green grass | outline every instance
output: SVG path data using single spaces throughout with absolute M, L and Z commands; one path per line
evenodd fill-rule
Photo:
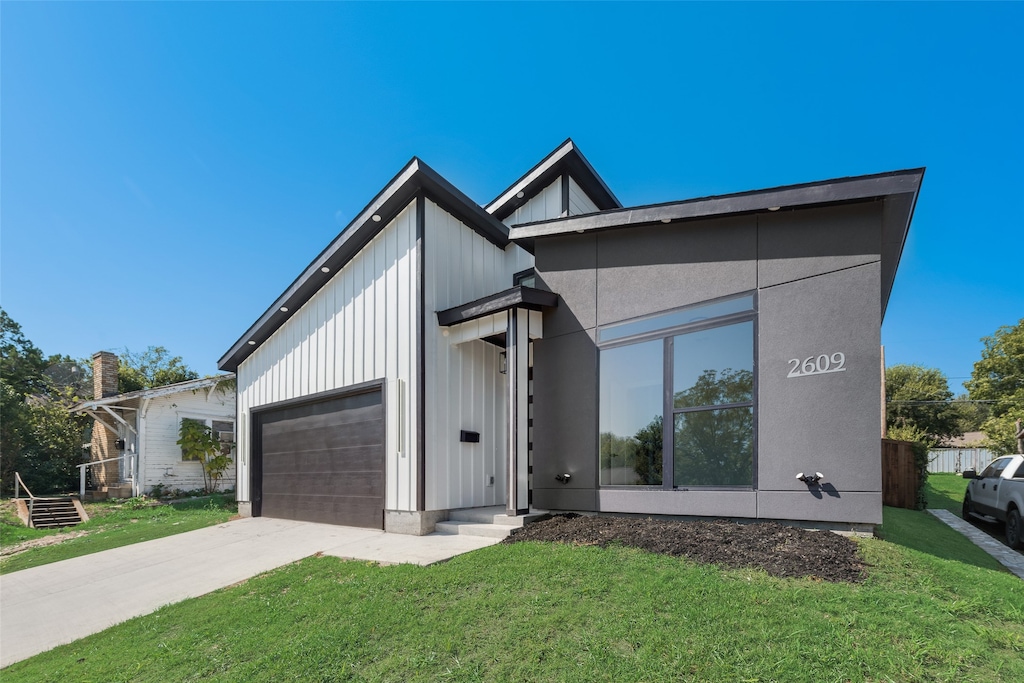
M 994 567 L 985 554 L 926 513 L 885 508 L 885 538 L 858 541 L 870 569 L 866 583 L 854 585 L 774 578 L 756 570 L 723 570 L 622 547 L 605 549 L 533 543 L 490 547 L 432 567 L 380 566 L 325 557 L 310 558 L 201 598 L 185 601 L 4 669 L 4 683 L 24 681 L 439 681 L 945 681 L 1024 681 L 1024 582 Z
M 108 502 L 86 505 L 91 520 L 68 530 L 88 532 L 83 536 L 69 539 L 57 544 L 31 549 L 0 559 L 0 574 L 16 571 L 131 544 L 185 532 L 225 522 L 237 511 L 233 495 L 222 494 L 207 498 L 180 501 L 173 504 L 150 507 L 133 508 L 130 503 Z M 26 528 L 18 519 L 7 505 L 0 520 L 0 544 L 5 548 L 20 542 L 57 534 L 58 530 L 41 530 Z
M 963 497 L 968 483 L 961 475 L 949 473 L 935 473 L 929 474 L 926 484 L 926 492 L 929 509 L 945 509 L 961 517 Z

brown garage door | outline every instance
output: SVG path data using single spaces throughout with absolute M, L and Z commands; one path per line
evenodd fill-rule
M 384 422 L 381 390 L 261 412 L 257 417 L 258 442 L 254 462 L 254 513 L 262 516 L 372 528 L 383 528 L 384 490 Z

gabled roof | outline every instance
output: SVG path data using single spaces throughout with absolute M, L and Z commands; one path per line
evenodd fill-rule
M 507 227 L 419 159 L 414 157 L 303 271 L 297 278 L 219 360 L 218 369 L 232 371 L 279 328 L 338 272 L 421 192 L 499 248 L 504 249 L 509 243 Z
M 502 221 L 539 193 L 558 177 L 566 173 L 571 176 L 596 205 L 601 210 L 621 208 L 622 205 L 580 151 L 570 137 L 485 207 L 486 211 Z
M 598 213 L 520 224 L 510 228 L 510 238 L 525 248 L 532 248 L 535 240 L 553 236 L 645 225 L 665 224 L 718 217 L 874 200 L 884 200 L 882 227 L 882 312 L 883 318 L 916 203 L 925 169 L 920 168 L 878 174 L 844 178 L 659 204 L 625 208 Z
M 83 401 L 72 408 L 70 412 L 78 412 L 91 410 L 104 405 L 110 406 L 135 399 L 150 399 L 190 391 L 196 391 L 214 386 L 219 383 L 236 379 L 234 373 L 220 375 L 181 382 L 102 398 Z

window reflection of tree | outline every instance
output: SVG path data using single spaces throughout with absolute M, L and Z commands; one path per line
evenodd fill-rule
M 753 480 L 753 412 L 751 407 L 717 408 L 712 407 L 752 401 L 753 373 L 748 370 L 705 370 L 691 387 L 674 395 L 675 408 L 708 408 L 675 414 L 674 423 L 675 484 L 690 486 L 719 485 L 751 485 Z M 608 473 L 632 470 L 635 474 L 635 481 L 605 481 L 610 484 L 661 485 L 663 478 L 662 455 L 663 450 L 662 437 L 663 418 L 659 414 L 632 436 L 619 436 L 607 431 L 600 435 L 601 469 Z

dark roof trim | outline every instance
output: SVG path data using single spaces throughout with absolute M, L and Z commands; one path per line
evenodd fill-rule
M 479 206 L 439 174 L 414 156 L 409 162 L 305 269 L 296 279 L 218 361 L 220 370 L 235 371 L 240 363 L 263 343 L 309 300 L 418 195 L 422 193 L 492 243 L 503 250 L 509 243 L 507 227 Z M 320 269 L 329 268 L 326 273 Z
M 596 204 L 600 210 L 621 208 L 622 204 L 618 200 L 570 138 L 565 141 L 485 207 L 487 211 L 500 220 L 504 220 L 518 208 L 534 197 L 563 174 L 567 172 Z
M 895 277 L 917 201 L 925 169 L 920 168 L 782 187 L 756 191 L 625 209 L 518 225 L 511 228 L 510 239 L 532 250 L 536 239 L 554 236 L 660 223 L 668 223 L 774 210 L 782 210 L 874 200 L 883 200 L 881 260 L 881 314 L 884 318 Z
M 924 168 L 840 179 L 637 207 L 632 207 L 592 214 L 514 225 L 510 231 L 510 238 L 515 242 L 569 233 L 583 232 L 665 222 L 696 219 L 770 210 L 775 208 L 790 209 L 806 206 L 869 199 L 899 194 L 917 194 L 924 174 Z
M 539 311 L 543 309 L 557 306 L 558 297 L 556 293 L 523 286 L 517 286 L 498 293 L 442 311 L 437 312 L 439 326 L 448 327 L 514 308 L 525 308 L 531 310 Z

